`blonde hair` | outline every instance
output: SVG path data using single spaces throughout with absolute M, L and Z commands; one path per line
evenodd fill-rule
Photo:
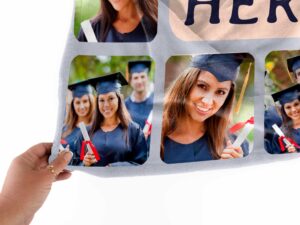
M 69 135 L 76 126 L 78 122 L 78 116 L 75 111 L 74 104 L 74 97 L 71 102 L 69 110 L 68 109 L 67 115 L 65 119 L 65 125 L 67 128 L 67 130 L 63 132 L 62 137 L 63 138 L 64 138 Z M 95 99 L 94 95 L 90 94 L 87 94 L 89 98 L 90 106 L 89 111 L 87 115 L 88 120 L 88 124 L 92 123 L 94 113 L 96 105 Z

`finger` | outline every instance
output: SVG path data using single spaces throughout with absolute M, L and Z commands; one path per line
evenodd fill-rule
M 73 173 L 64 171 L 62 172 L 56 177 L 55 181 L 60 181 L 65 180 L 71 177 L 73 175 L 71 174 Z
M 43 167 L 40 165 L 44 163 L 41 162 L 44 162 L 46 157 L 46 162 L 51 152 L 52 144 L 53 143 L 41 143 L 32 147 L 26 151 L 16 158 L 17 162 L 18 160 L 21 165 L 21 163 L 34 170 Z
M 241 153 L 237 152 L 236 149 L 235 149 L 230 148 L 226 149 L 222 152 L 225 154 L 229 154 L 230 155 L 234 158 L 240 158 L 241 157 Z
M 293 147 L 289 147 L 288 150 L 288 152 L 292 153 L 296 151 L 297 150 Z
M 91 161 L 93 159 L 91 155 L 87 155 L 85 159 L 89 161 Z
M 72 158 L 73 154 L 71 151 L 67 151 L 63 150 L 57 157 L 51 164 L 52 165 L 56 175 L 60 174 L 65 168 L 68 164 Z
M 227 140 L 226 145 L 227 146 L 231 146 L 232 144 L 231 140 L 229 140 L 231 139 Z
M 33 154 L 40 158 L 45 157 L 43 156 L 48 155 L 48 157 L 51 153 L 51 151 L 53 143 L 41 143 L 39 144 L 38 144 L 34 146 L 27 150 L 24 154 L 28 153 Z
M 221 155 L 221 159 L 232 159 L 233 157 L 232 158 L 231 154 L 224 153 Z
M 234 150 L 241 154 L 243 154 L 243 151 L 241 147 L 235 147 Z

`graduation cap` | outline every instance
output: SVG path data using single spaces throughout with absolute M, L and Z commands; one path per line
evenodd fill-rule
M 300 84 L 298 84 L 293 86 L 278 92 L 277 92 L 273 94 L 272 93 L 272 97 L 274 101 L 275 102 L 279 101 L 279 102 L 282 106 L 287 103 L 291 102 L 297 99 L 299 99 L 300 85 Z
M 73 98 L 77 97 L 80 98 L 84 95 L 88 94 L 92 94 L 92 88 L 88 83 L 87 81 L 84 81 L 80 82 L 68 85 L 68 89 L 72 91 Z
M 228 80 L 233 81 L 235 81 L 237 77 L 239 69 L 239 67 L 243 60 L 241 57 L 237 57 L 236 55 L 232 54 L 215 54 L 211 55 L 200 55 L 193 57 L 192 61 L 191 66 L 192 67 L 207 71 L 211 73 L 216 77 L 219 82 L 228 81 Z
M 296 72 L 296 70 L 300 68 L 300 56 L 298 56 L 291 58 L 287 59 L 287 63 L 289 72 L 297 73 Z
M 128 83 L 124 77 L 121 72 L 116 72 L 118 73 L 115 73 L 107 75 L 94 78 L 88 80 L 88 81 L 96 90 L 98 94 L 105 94 L 109 92 L 120 92 L 121 86 L 129 85 L 128 84 Z
M 150 72 L 151 66 L 151 61 L 149 60 L 139 60 L 135 61 L 129 61 L 128 64 L 128 70 L 130 74 L 137 73 L 139 73 L 144 72 L 148 74 L 149 70 Z

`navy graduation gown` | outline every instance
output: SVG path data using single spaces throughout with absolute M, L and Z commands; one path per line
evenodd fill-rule
M 157 26 L 153 26 L 149 19 L 145 17 L 143 17 L 141 21 L 136 28 L 132 31 L 128 33 L 120 33 L 113 27 L 111 27 L 104 42 L 148 42 L 153 40 L 157 32 Z M 91 21 L 91 24 L 98 42 L 100 42 L 100 36 L 101 24 L 99 19 L 98 21 L 94 22 Z M 87 40 L 84 33 L 83 32 L 81 28 L 78 36 L 78 40 L 82 42 L 87 42 Z
M 153 103 L 154 95 L 152 92 L 151 95 L 145 100 L 141 102 L 133 102 L 130 97 L 126 98 L 125 103 L 126 107 L 129 112 L 131 116 L 133 121 L 139 124 L 139 126 L 143 129 L 145 125 L 145 123 L 150 113 L 153 108 Z
M 91 166 L 107 166 L 111 164 L 114 165 L 118 165 L 118 162 L 127 162 L 138 165 L 143 164 L 147 160 L 148 156 L 148 151 L 146 141 L 143 133 L 140 127 L 136 123 L 131 122 L 128 128 L 128 141 L 127 141 L 122 127 L 120 123 L 113 131 L 105 132 L 101 129 L 98 130 L 92 135 L 91 140 L 97 150 L 99 154 L 101 159 L 96 163 Z M 80 148 L 78 145 L 78 153 L 80 156 L 81 145 L 80 143 Z M 80 140 L 83 140 L 82 136 Z
M 264 135 L 264 146 L 266 151 L 272 154 L 276 153 L 280 153 L 276 145 L 273 140 L 275 133 L 274 128 L 273 130 L 272 125 L 277 124 L 279 128 L 282 124 L 282 119 L 280 115 L 278 113 L 275 107 L 276 106 L 270 106 L 264 113 L 264 128 L 265 126 Z
M 66 147 L 68 144 L 71 152 L 72 150 L 73 156 L 69 164 L 70 165 L 77 165 L 80 163 L 79 156 L 77 153 L 77 149 L 78 141 L 81 135 L 81 133 L 80 128 L 76 127 L 75 127 L 70 134 L 63 139 L 66 143 L 62 145 L 64 146 L 62 147 Z M 64 132 L 68 129 L 66 128 L 68 127 L 64 126 L 63 131 Z
M 276 154 L 287 153 L 289 152 L 286 150 L 286 147 L 284 151 L 281 150 L 279 142 L 279 137 L 276 133 L 275 135 L 274 133 L 273 138 L 270 142 L 270 140 L 265 140 L 265 147 L 268 152 L 272 154 Z M 300 128 L 296 129 L 292 129 L 292 140 L 298 145 L 300 145 Z M 300 153 L 300 149 L 295 146 L 295 147 L 298 153 L 299 151 Z
M 199 138 L 199 139 L 192 143 L 188 144 L 182 144 L 174 141 L 167 137 L 166 138 L 164 145 L 164 162 L 169 163 L 176 163 L 193 162 L 198 161 L 213 160 L 208 143 L 208 138 L 206 134 L 205 135 Z M 249 143 L 246 141 L 244 141 L 241 146 L 246 157 L 249 153 Z M 233 140 L 237 137 L 233 136 L 229 139 Z
M 133 121 L 139 124 L 139 126 L 143 129 L 145 125 L 147 119 L 150 114 L 150 113 L 153 108 L 154 93 L 150 93 L 152 94 L 145 100 L 141 102 L 133 102 L 130 97 L 130 95 L 125 101 L 125 105 L 131 116 Z M 147 139 L 147 144 L 148 150 L 150 147 L 151 135 L 149 135 Z
M 265 132 L 265 136 L 266 138 L 271 137 L 273 137 L 274 131 L 272 127 L 272 125 L 277 124 L 279 128 L 282 124 L 282 120 L 281 115 L 279 115 L 275 107 L 276 106 L 272 106 L 265 110 L 264 115 L 264 120 Z

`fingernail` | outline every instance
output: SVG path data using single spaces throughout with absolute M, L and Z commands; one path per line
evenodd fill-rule
M 67 161 L 69 162 L 72 158 L 73 154 L 71 151 L 63 151 L 63 158 Z

